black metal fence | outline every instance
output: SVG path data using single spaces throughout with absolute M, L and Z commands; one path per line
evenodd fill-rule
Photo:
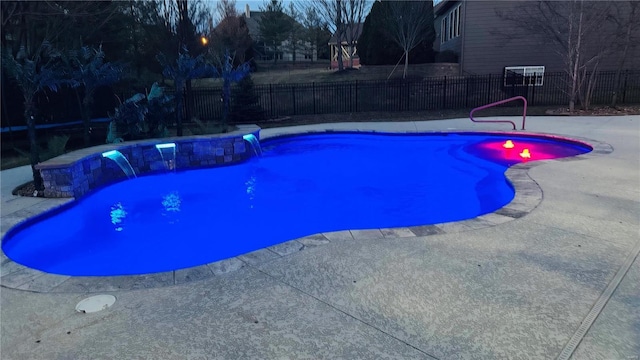
M 254 85 L 254 92 L 267 117 L 272 118 L 301 115 L 387 111 L 420 111 L 454 109 L 469 109 L 509 97 L 520 95 L 526 97 L 530 106 L 568 106 L 568 76 L 564 73 L 545 73 L 540 86 L 506 85 L 503 75 L 493 75 L 378 81 L 362 81 L 323 83 Z M 592 100 L 592 105 L 608 105 L 618 88 L 618 104 L 640 104 L 640 70 L 621 72 L 618 83 L 616 72 L 601 72 L 597 74 Z M 222 119 L 223 106 L 220 88 L 194 88 L 185 100 L 185 119 L 188 123 L 193 116 L 205 121 Z M 75 93 L 41 95 L 39 121 L 62 123 L 81 119 Z M 3 96 L 3 127 L 7 125 L 7 117 L 16 125 L 23 125 L 19 95 L 12 92 Z M 116 107 L 117 101 L 113 94 L 104 92 L 96 95 L 93 118 L 105 117 Z M 235 86 L 232 94 L 238 94 Z
M 429 78 L 416 80 L 360 81 L 328 83 L 255 85 L 254 91 L 262 108 L 268 117 L 273 118 L 286 116 L 383 111 L 418 111 L 456 109 L 468 109 L 514 96 L 520 95 L 526 97 L 530 106 L 561 106 L 568 105 L 569 97 L 567 93 L 569 77 L 564 73 L 546 73 L 543 78 L 541 86 L 505 85 L 505 78 L 501 75 Z M 203 120 L 214 120 L 222 117 L 221 88 L 200 88 L 193 89 L 186 103 L 187 117 L 195 116 Z M 591 103 L 595 105 L 609 105 L 618 87 L 615 72 L 600 72 L 597 76 Z M 640 103 L 640 71 L 625 71 L 620 74 L 620 85 L 617 103 L 622 104 Z

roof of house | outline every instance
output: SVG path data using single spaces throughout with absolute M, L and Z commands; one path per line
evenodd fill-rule
M 358 40 L 362 33 L 364 23 L 356 23 L 358 24 L 353 24 L 353 26 L 349 25 L 346 30 L 344 34 L 342 34 L 341 39 L 341 43 L 345 43 L 347 42 L 349 37 L 348 38 L 347 34 L 352 34 L 356 41 Z M 330 39 L 328 44 L 331 45 L 336 45 L 337 43 L 337 35 L 334 33 Z
M 247 17 L 245 12 L 241 15 L 246 18 L 245 19 L 249 32 L 250 37 L 253 39 L 258 39 L 260 35 L 259 26 L 260 22 L 263 12 L 257 11 L 250 11 Z
M 437 4 L 434 8 L 434 16 L 436 17 L 440 15 L 441 15 L 452 7 L 455 3 L 459 3 L 463 1 L 461 0 L 443 0 Z
M 245 12 L 240 15 L 240 16 L 244 17 L 248 28 L 250 37 L 255 40 L 258 40 L 260 37 L 260 22 L 264 13 L 263 11 L 250 11 L 248 5 L 247 6 Z M 293 20 L 287 13 L 285 16 Z M 302 26 L 302 25 L 295 21 L 298 25 Z

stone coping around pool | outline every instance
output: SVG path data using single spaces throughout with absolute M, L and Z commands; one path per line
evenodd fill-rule
M 130 178 L 126 171 L 132 170 L 135 176 L 161 173 L 163 172 L 225 165 L 241 162 L 251 157 L 252 153 L 243 136 L 251 134 L 259 139 L 260 126 L 252 125 L 239 125 L 237 130 L 228 133 L 131 141 L 121 143 L 100 145 L 71 152 L 46 161 L 36 165 L 44 180 L 44 196 L 48 198 L 58 198 L 73 197 L 77 199 L 103 186 Z M 120 163 L 102 154 L 108 153 L 119 158 Z M 163 148 L 155 145 L 172 144 Z
M 0 252 L 0 286 L 34 292 L 51 293 L 88 293 L 151 288 L 178 285 L 217 276 L 222 276 L 248 266 L 256 267 L 271 261 L 332 242 L 350 241 L 358 239 L 405 240 L 412 238 L 441 234 L 466 232 L 494 226 L 519 219 L 534 210 L 542 202 L 542 190 L 536 181 L 529 176 L 529 169 L 546 163 L 576 161 L 588 159 L 612 153 L 614 148 L 609 144 L 591 139 L 576 137 L 565 137 L 553 134 L 527 133 L 528 135 L 560 138 L 579 141 L 593 147 L 591 152 L 572 157 L 528 162 L 515 165 L 509 168 L 505 174 L 515 190 L 515 196 L 511 202 L 495 212 L 482 215 L 468 220 L 420 226 L 358 230 L 349 230 L 316 234 L 278 244 L 238 256 L 190 268 L 166 272 L 140 275 L 92 277 L 56 275 L 25 267 L 10 260 L 4 253 Z M 67 206 L 75 200 L 69 199 L 63 203 L 59 201 L 44 211 Z M 524 134 L 516 132 L 490 132 L 498 134 Z M 477 133 L 489 133 L 485 131 Z

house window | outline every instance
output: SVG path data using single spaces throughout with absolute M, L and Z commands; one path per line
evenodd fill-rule
M 447 41 L 460 36 L 461 32 L 461 21 L 460 17 L 461 13 L 461 5 L 458 5 L 446 15 L 442 18 L 441 23 L 441 44 Z
M 447 23 L 448 19 L 448 15 L 447 17 L 444 17 L 441 22 L 441 43 L 443 43 L 448 40 L 447 36 L 448 34 L 447 30 L 448 28 Z
M 505 67 L 504 74 L 504 86 L 543 86 L 543 82 L 545 69 L 545 66 L 513 66 L 509 67 Z

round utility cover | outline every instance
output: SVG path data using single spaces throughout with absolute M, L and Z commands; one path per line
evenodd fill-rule
M 76 305 L 76 311 L 83 313 L 91 313 L 100 311 L 106 309 L 115 303 L 116 299 L 113 295 L 97 295 L 96 296 L 92 296 L 81 301 Z

